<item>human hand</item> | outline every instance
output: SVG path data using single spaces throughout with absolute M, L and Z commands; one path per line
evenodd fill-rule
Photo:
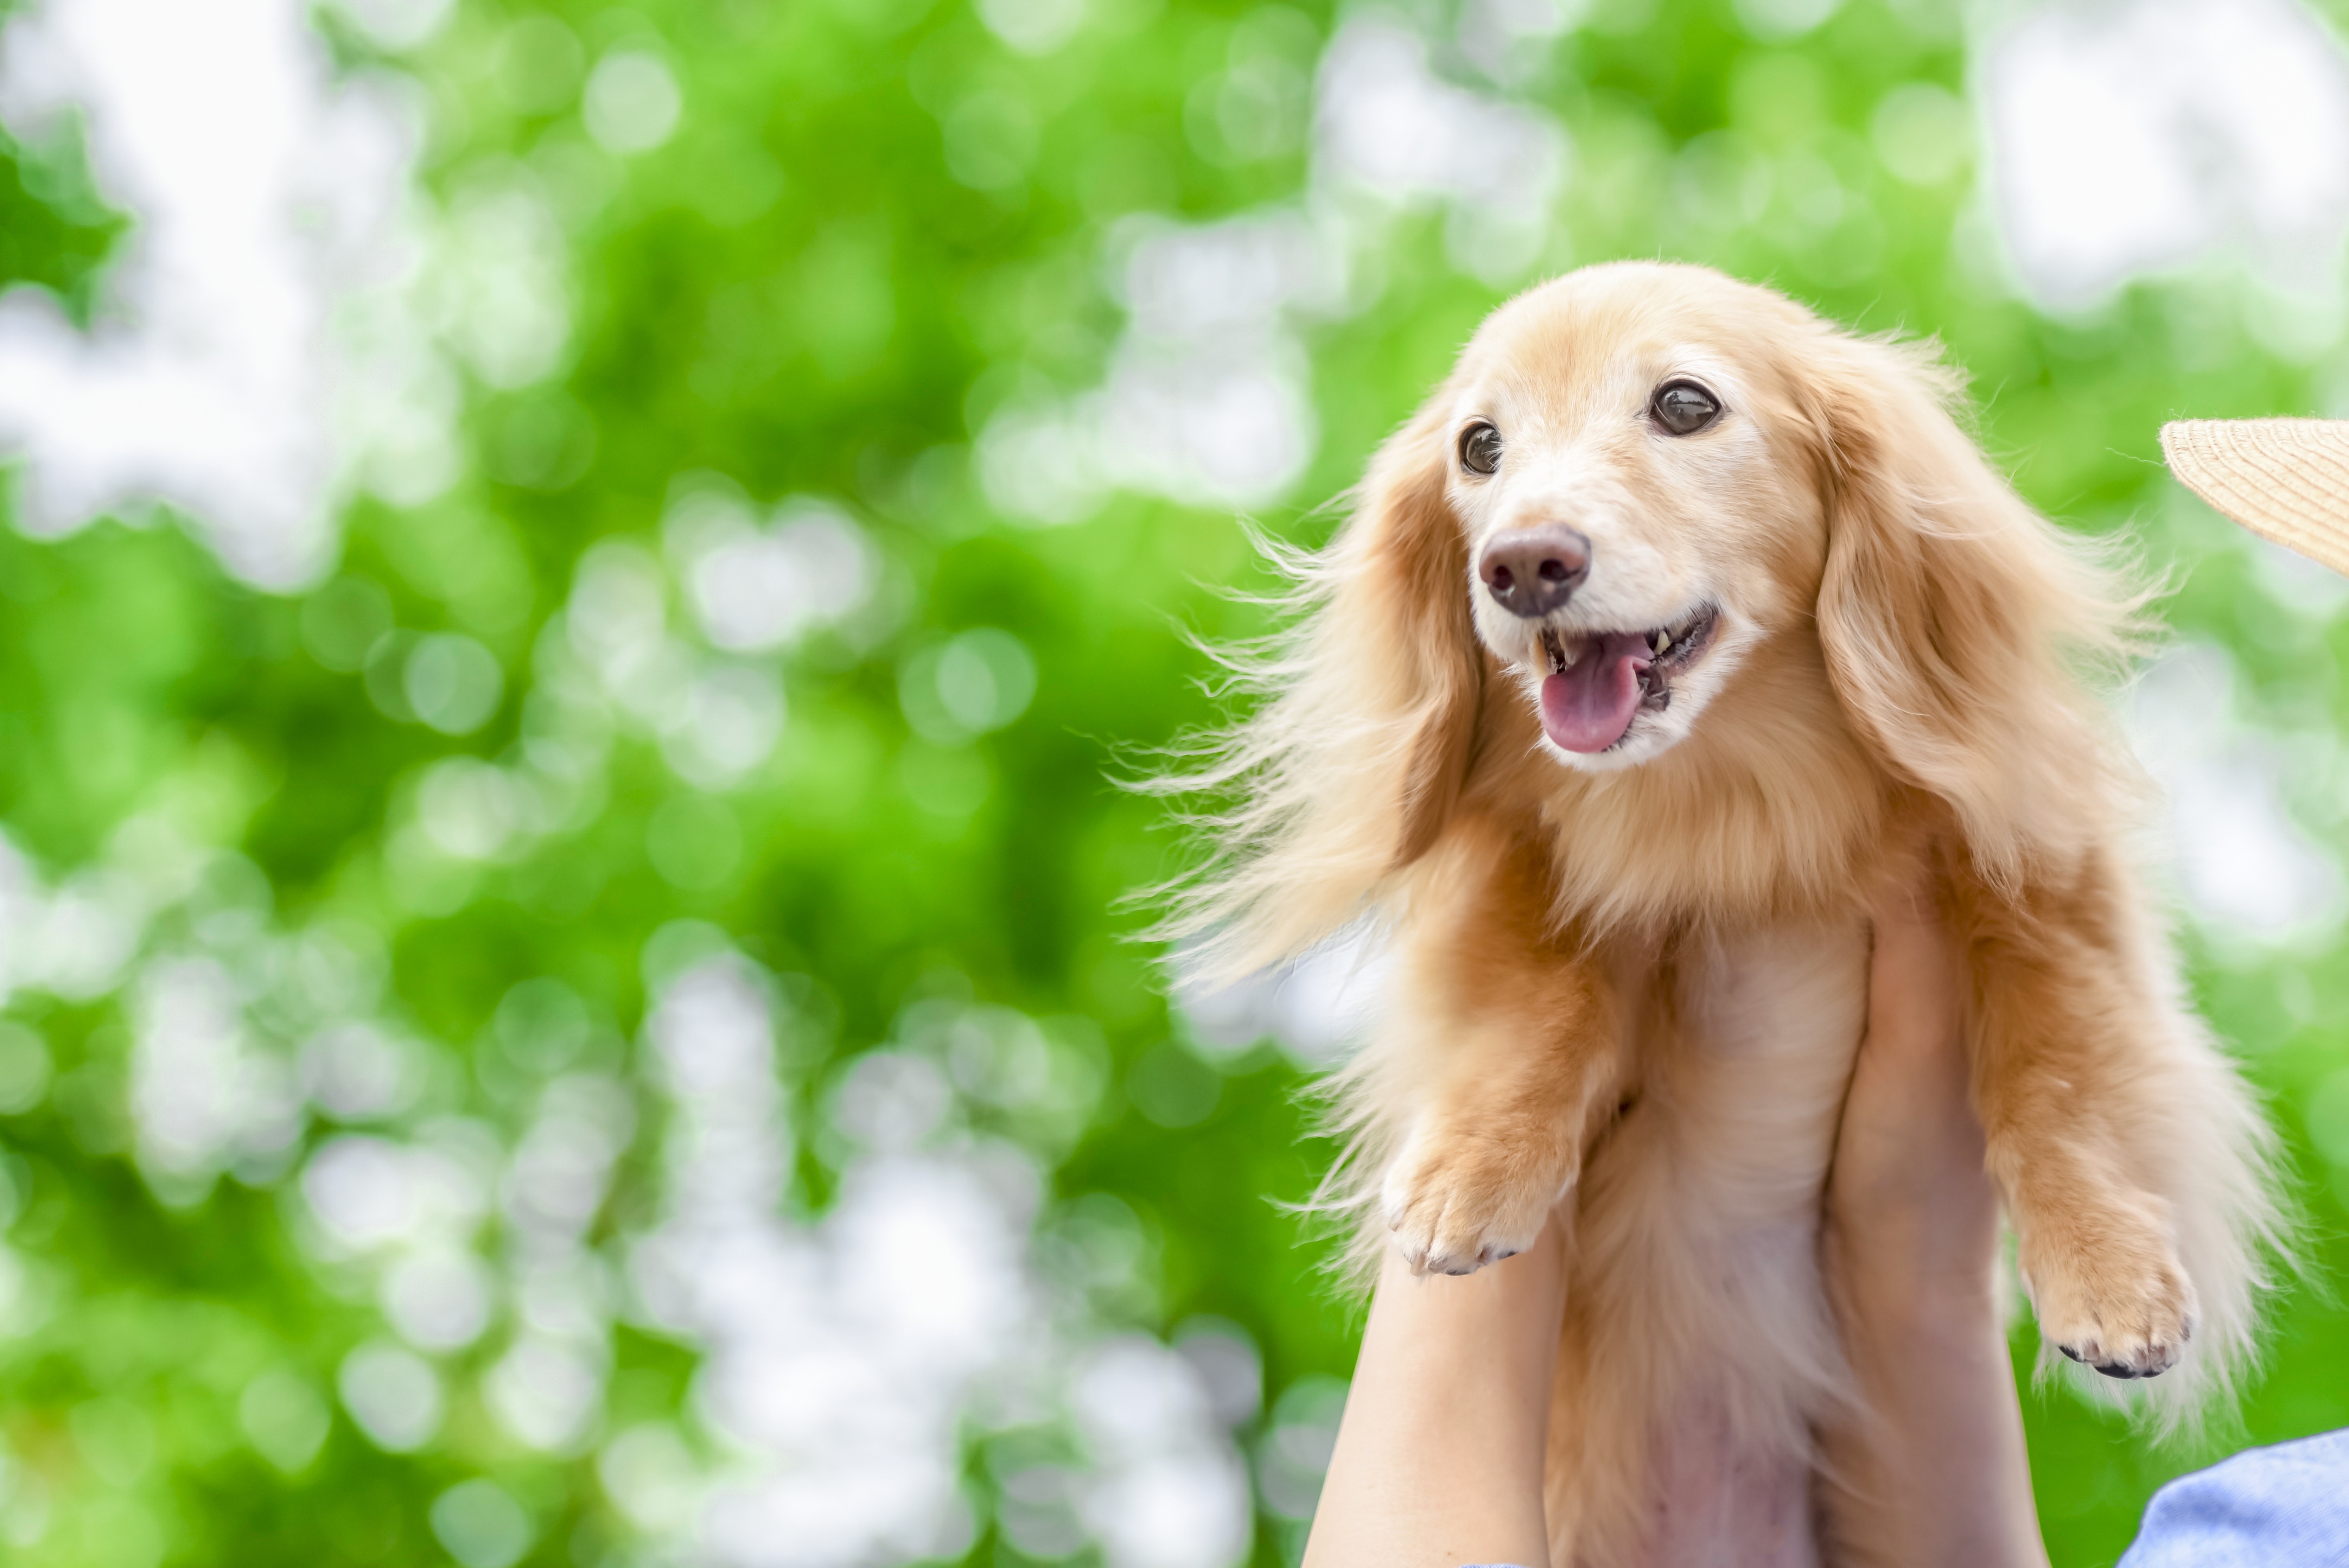
M 1961 962 L 1921 868 L 1890 885 L 1872 909 L 1873 933 L 1867 1026 L 1847 1095 L 1826 1195 L 1826 1231 L 1847 1286 L 1918 1309 L 1929 1294 L 1939 1308 L 1993 1311 L 1999 1199 L 1984 1168 L 1984 1137 L 1971 1106 L 1961 1006 Z
M 1830 1528 L 1847 1556 L 1858 1562 L 1974 1568 L 2044 1564 L 1997 1282 L 1998 1195 L 1984 1168 L 1984 1137 L 1971 1106 L 1962 1008 L 1963 963 L 1922 867 L 1889 888 L 1875 908 L 1868 1025 L 1847 1093 L 1826 1198 L 1822 1260 L 1865 1408 L 1823 1434 L 1832 1500 Z

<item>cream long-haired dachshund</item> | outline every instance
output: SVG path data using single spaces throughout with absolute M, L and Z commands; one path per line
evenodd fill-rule
M 1225 789 L 1220 857 L 1180 898 L 1194 962 L 1233 975 L 1292 957 L 1365 918 L 1383 926 L 1397 962 L 1387 1016 L 1336 1085 L 1353 1197 L 1421 1272 L 1464 1273 L 1530 1246 L 1554 1207 L 1570 1221 L 1570 1283 L 1547 1480 L 1556 1563 L 1596 1567 L 1653 1561 L 1674 1475 L 1735 1476 L 1729 1562 L 1815 1562 L 1814 1504 L 1837 1540 L 1862 1539 L 1815 1436 L 1855 1398 L 1817 1260 L 1821 1192 L 1867 1006 L 1870 897 L 1922 853 L 1962 965 L 1973 1100 L 2045 1345 L 2117 1380 L 2160 1422 L 2225 1389 L 2247 1360 L 2276 1220 L 2265 1126 L 2236 1073 L 2182 1003 L 2172 960 L 2123 846 L 2142 792 L 2091 685 L 2127 653 L 2139 597 L 2021 502 L 1952 419 L 1960 385 L 1928 349 L 1849 336 L 1775 293 L 1692 266 L 1617 264 L 1569 274 L 1497 309 L 1428 402 L 1375 456 L 1351 518 L 1323 551 L 1294 559 L 1305 615 L 1259 671 L 1268 698 L 1192 783 Z

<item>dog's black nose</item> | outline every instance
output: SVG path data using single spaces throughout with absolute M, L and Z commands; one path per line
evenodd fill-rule
M 1592 549 L 1587 535 L 1562 524 L 1551 524 L 1530 528 L 1508 530 L 1496 535 L 1483 548 L 1477 573 L 1496 603 L 1516 614 L 1529 618 L 1541 617 L 1565 604 L 1588 575 Z

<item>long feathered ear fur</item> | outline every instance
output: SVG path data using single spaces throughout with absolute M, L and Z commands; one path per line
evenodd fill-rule
M 1830 539 L 1816 615 L 1831 680 L 1852 722 L 1894 775 L 1946 803 L 1962 831 L 1981 876 L 2005 886 L 2044 854 L 2063 857 L 2110 826 L 2104 814 L 2132 789 L 2084 674 L 2116 670 L 2138 639 L 2145 593 L 2129 591 L 2088 543 L 2063 534 L 2020 500 L 1952 416 L 1963 399 L 1961 378 L 1939 362 L 1938 346 L 1851 338 L 1828 331 L 1801 393 L 1816 434 Z
M 1198 874 L 1164 890 L 1173 911 L 1155 934 L 1186 942 L 1186 965 L 1199 980 L 1231 979 L 1300 952 L 1362 913 L 1381 882 L 1426 852 L 1452 811 L 1474 757 L 1485 663 L 1469 618 L 1464 535 L 1444 494 L 1448 463 L 1441 392 L 1374 457 L 1350 518 L 1320 552 L 1274 552 L 1290 577 L 1291 629 L 1232 662 L 1238 687 L 1263 699 L 1252 717 L 1199 746 L 1196 765 L 1150 786 L 1164 793 L 1204 793 L 1228 804 L 1202 817 L 1216 855 Z
M 2111 900 L 2121 924 L 2110 933 L 2123 992 L 2142 1005 L 2127 1079 L 2097 1085 L 2097 1104 L 2125 1120 L 2127 1147 L 2155 1155 L 2140 1179 L 2170 1206 L 2179 1253 L 2200 1298 L 2195 1356 L 2154 1384 L 2115 1385 L 2043 1350 L 2043 1373 L 2061 1367 L 2095 1397 L 2127 1405 L 2161 1433 L 2192 1431 L 2197 1412 L 2224 1406 L 2256 1355 L 2257 1300 L 2292 1256 L 2294 1224 L 2278 1193 L 2273 1137 L 2257 1104 L 2182 996 L 2166 940 L 2127 867 L 2109 859 L 2145 784 L 2100 711 L 2084 664 L 2115 670 L 2152 634 L 2142 612 L 2150 593 L 2030 510 L 1993 470 L 1951 415 L 1960 387 L 1933 348 L 1836 337 L 1812 383 L 1830 538 L 1816 616 L 1831 680 L 1850 719 L 1891 774 L 1943 801 L 1965 841 L 1961 849 L 2008 931 L 2036 931 L 2028 884 L 2068 886 L 2097 857 L 2125 888 Z M 2066 950 L 2029 934 L 2009 946 Z

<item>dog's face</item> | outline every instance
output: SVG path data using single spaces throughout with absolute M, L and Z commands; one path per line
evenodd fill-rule
M 1562 280 L 1504 307 L 1476 337 L 1447 395 L 1447 498 L 1464 528 L 1472 617 L 1480 640 L 1521 680 L 1538 710 L 1547 749 L 1567 766 L 1599 772 L 1639 765 L 1686 738 L 1734 671 L 1779 628 L 1807 611 L 1825 549 L 1818 497 L 1783 389 L 1786 374 L 1766 310 L 1757 319 L 1754 290 L 1702 274 L 1671 280 L 1599 270 Z

